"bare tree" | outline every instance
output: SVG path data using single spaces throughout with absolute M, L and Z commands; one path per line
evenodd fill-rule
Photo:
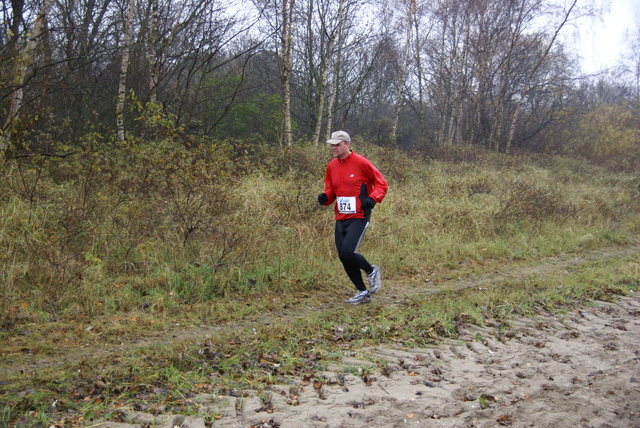
M 441 0 L 433 16 L 440 34 L 439 40 L 433 39 L 428 48 L 431 79 L 427 83 L 434 109 L 439 115 L 434 139 L 438 144 L 464 141 L 482 145 L 493 150 L 509 150 L 513 142 L 515 128 L 520 119 L 525 103 L 532 101 L 537 93 L 544 93 L 546 88 L 561 87 L 552 61 L 567 60 L 561 55 L 555 55 L 559 35 L 574 14 L 576 1 L 572 2 L 562 13 L 557 12 L 556 6 L 545 0 L 507 0 L 459 1 Z M 539 25 L 547 21 L 546 27 Z
M 415 0 L 400 0 L 392 3 L 393 8 L 398 11 L 398 19 L 392 23 L 392 28 L 396 32 L 398 40 L 404 38 L 402 42 L 398 41 L 398 56 L 395 83 L 396 91 L 389 139 L 392 144 L 397 145 L 402 114 L 403 121 L 413 126 L 404 126 L 404 135 L 411 134 L 421 142 L 425 139 L 424 125 L 425 113 L 425 98 L 426 78 L 424 63 L 425 48 L 431 35 L 432 27 L 432 21 L 429 16 L 431 4 L 426 2 Z
M 284 139 L 285 145 L 291 148 L 293 141 L 291 111 L 291 85 L 293 34 L 293 13 L 295 0 L 282 0 L 281 9 L 282 28 L 280 32 L 281 51 L 279 57 L 280 71 L 282 83 L 283 101 Z
M 397 146 L 397 134 L 400 112 L 404 104 L 404 89 L 405 81 L 408 70 L 410 60 L 409 55 L 410 47 L 412 40 L 412 32 L 414 28 L 413 24 L 417 9 L 417 0 L 405 0 L 400 3 L 405 14 L 405 18 L 402 25 L 398 25 L 405 30 L 405 38 L 399 63 L 397 67 L 398 80 L 397 85 L 397 91 L 390 138 L 392 144 Z
M 118 89 L 118 100 L 116 108 L 116 113 L 117 135 L 119 141 L 125 141 L 124 114 L 124 110 L 126 94 L 126 84 L 129 62 L 130 47 L 132 35 L 133 17 L 135 6 L 135 0 L 129 0 L 126 17 L 124 23 L 123 40 L 122 55 L 120 69 L 120 73 Z
M 474 92 L 472 88 L 471 75 L 477 72 L 471 65 L 471 51 L 476 42 L 471 40 L 472 22 L 472 14 L 466 3 L 449 0 L 441 0 L 434 10 L 432 18 L 436 27 L 434 33 L 437 36 L 427 42 L 428 73 L 430 77 L 426 84 L 431 103 L 431 107 L 436 114 L 437 121 L 432 131 L 434 135 L 433 140 L 436 145 L 442 145 L 448 142 L 453 143 L 462 139 L 464 134 L 464 139 L 471 142 L 475 122 L 471 119 L 467 119 L 465 131 L 464 113 L 467 112 L 467 117 L 474 117 L 482 100 L 473 100 Z M 476 94 L 483 94 L 480 89 L 476 83 Z
M 410 100 L 410 104 L 415 112 L 418 122 L 418 133 L 421 144 L 425 139 L 425 128 L 424 124 L 425 116 L 425 72 L 423 56 L 425 47 L 431 34 L 432 24 L 426 25 L 423 21 L 427 16 L 429 9 L 426 3 L 420 3 L 416 8 L 411 24 L 413 28 L 414 39 L 412 44 L 413 52 L 414 69 L 415 81 L 414 85 L 415 91 L 415 96 L 411 97 L 411 92 L 409 92 Z
M 0 154 L 4 154 L 9 147 L 11 141 L 13 128 L 16 126 L 23 103 L 24 91 L 27 75 L 35 61 L 38 49 L 42 43 L 42 39 L 46 31 L 47 19 L 50 10 L 53 4 L 53 0 L 44 0 L 30 32 L 27 33 L 26 43 L 21 47 L 20 39 L 17 38 L 17 34 L 21 34 L 17 27 L 23 20 L 22 13 L 24 4 L 22 0 L 14 2 L 14 28 L 17 32 L 15 38 L 12 42 L 14 46 L 14 57 L 13 59 L 15 66 L 13 73 L 12 92 L 9 99 L 9 103 L 8 112 L 2 130 L 0 137 Z
M 128 93 L 141 101 L 130 106 L 143 107 L 149 101 L 162 109 L 161 124 L 186 133 L 196 132 L 218 137 L 255 132 L 290 147 L 297 136 L 306 135 L 316 142 L 335 129 L 348 127 L 351 132 L 370 136 L 384 143 L 402 139 L 405 145 L 473 143 L 504 152 L 547 124 L 555 111 L 564 105 L 563 96 L 570 84 L 571 68 L 561 44 L 561 34 L 581 10 L 576 0 L 564 0 L 568 8 L 559 10 L 557 0 L 383 0 L 378 1 L 334 0 L 255 0 L 250 4 L 236 0 L 150 0 L 141 3 L 134 0 L 39 0 L 35 7 L 22 0 L 6 0 L 0 45 L 1 146 L 4 151 L 29 116 L 29 139 L 55 134 L 76 137 L 97 130 L 101 136 L 116 123 L 119 140 L 131 133 L 152 136 L 146 123 L 132 120 L 125 108 Z M 242 6 L 254 20 L 240 21 L 236 12 Z M 270 120 L 252 120 L 266 106 Z M 636 95 L 640 98 L 640 70 L 634 73 Z M 383 18 L 374 20 L 380 7 L 387 7 Z M 236 131 L 245 122 L 253 123 L 245 130 Z
M 149 69 L 149 101 L 151 104 L 155 104 L 157 96 L 157 90 L 159 74 L 160 74 L 159 67 L 160 63 L 158 52 L 159 28 L 159 9 L 158 0 L 150 0 L 151 12 L 149 35 L 149 42 L 147 48 L 147 58 Z
M 345 38 L 345 27 L 346 21 L 345 17 L 349 15 L 348 9 L 344 14 L 340 15 L 340 18 L 337 30 L 338 38 L 336 47 L 334 51 L 332 51 L 332 80 L 331 82 L 329 99 L 327 107 L 327 125 L 325 133 L 325 140 L 328 140 L 333 129 L 334 108 L 338 92 L 339 73 L 342 56 L 342 52 Z M 350 2 L 346 7 L 350 10 Z
M 321 22 L 322 36 L 328 40 L 326 52 L 322 57 L 320 63 L 320 79 L 318 87 L 318 99 L 316 104 L 315 127 L 312 140 L 317 146 L 319 142 L 325 106 L 325 101 L 327 94 L 328 80 L 331 69 L 332 58 L 337 65 L 336 51 L 335 46 L 342 41 L 342 31 L 344 19 L 345 5 L 344 0 L 339 0 L 337 13 L 333 25 L 330 25 L 327 14 L 321 13 L 318 14 Z M 331 129 L 328 125 L 327 129 Z
M 631 29 L 625 35 L 628 52 L 627 56 L 625 59 L 626 64 L 625 71 L 629 75 L 634 88 L 635 100 L 636 105 L 640 105 L 640 13 L 635 16 L 635 26 Z
M 149 33 L 149 38 L 147 44 L 147 58 L 149 70 L 149 102 L 155 103 L 157 99 L 157 93 L 160 80 L 163 76 L 167 59 L 172 55 L 171 47 L 172 47 L 181 27 L 184 28 L 190 22 L 194 22 L 192 19 L 185 22 L 183 19 L 188 0 L 181 0 L 177 5 L 177 10 L 174 15 L 168 9 L 163 12 L 165 22 L 168 28 L 160 28 L 160 10 L 158 0 L 151 0 L 151 15 Z
M 519 98 L 516 99 L 516 103 L 509 128 L 505 146 L 507 152 L 510 148 L 512 143 L 516 125 L 523 103 L 524 98 L 527 96 L 532 88 L 532 83 L 537 73 L 547 59 L 551 50 L 555 43 L 561 30 L 562 30 L 570 18 L 578 0 L 574 0 L 566 10 L 556 27 L 544 50 L 533 65 L 528 73 L 521 89 Z

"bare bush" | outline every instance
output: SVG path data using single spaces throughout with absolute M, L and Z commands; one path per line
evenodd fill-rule
M 535 228 L 539 228 L 543 222 L 558 217 L 564 220 L 577 214 L 581 209 L 568 201 L 563 200 L 560 194 L 552 188 L 546 187 L 540 187 L 535 184 L 528 182 L 517 182 L 508 188 L 506 194 L 501 197 L 499 209 L 495 214 L 495 218 L 498 224 L 502 225 L 507 222 L 514 221 L 519 221 L 530 222 Z

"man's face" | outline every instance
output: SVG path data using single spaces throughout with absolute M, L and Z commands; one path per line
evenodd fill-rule
M 350 142 L 344 141 L 341 142 L 337 144 L 330 145 L 331 149 L 332 157 L 336 157 L 340 160 L 342 160 L 348 156 L 350 147 Z

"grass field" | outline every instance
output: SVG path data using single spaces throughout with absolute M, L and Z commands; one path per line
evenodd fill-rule
M 137 406 L 199 414 L 204 411 L 188 399 L 196 391 L 222 392 L 245 388 L 261 389 L 288 376 L 310 376 L 348 351 L 379 342 L 419 347 L 457 334 L 458 322 L 508 326 L 509 318 L 543 309 L 558 311 L 638 290 L 638 233 L 640 226 L 640 179 L 636 174 L 613 172 L 572 159 L 526 154 L 500 155 L 469 148 L 447 148 L 433 158 L 355 142 L 354 149 L 372 160 L 389 180 L 390 190 L 383 203 L 377 205 L 360 252 L 384 269 L 384 293 L 369 306 L 349 307 L 342 301 L 353 293 L 334 251 L 332 209 L 316 205 L 329 155 L 325 147 L 301 146 L 288 151 L 231 142 L 212 147 L 177 147 L 170 145 L 116 147 L 60 159 L 29 158 L 3 164 L 0 186 L 1 344 L 0 420 L 6 426 L 79 426 L 97 418 L 117 420 L 119 406 Z

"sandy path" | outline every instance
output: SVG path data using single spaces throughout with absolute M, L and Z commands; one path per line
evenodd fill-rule
M 289 385 L 276 385 L 260 397 L 248 390 L 244 397 L 204 396 L 196 397 L 199 402 L 222 416 L 214 422 L 214 427 L 349 428 L 376 427 L 622 427 L 640 427 L 640 296 L 636 295 L 610 303 L 602 301 L 560 317 L 542 313 L 534 318 L 513 320 L 508 331 L 469 325 L 460 327 L 461 338 L 426 349 L 395 349 L 376 347 L 345 356 L 343 364 L 352 369 L 346 374 L 343 366 L 332 368 L 313 379 L 296 379 Z M 146 426 L 204 428 L 204 420 L 179 416 L 153 416 L 131 413 L 131 424 L 107 423 L 95 426 L 119 428 Z M 379 364 L 369 363 L 374 358 Z

